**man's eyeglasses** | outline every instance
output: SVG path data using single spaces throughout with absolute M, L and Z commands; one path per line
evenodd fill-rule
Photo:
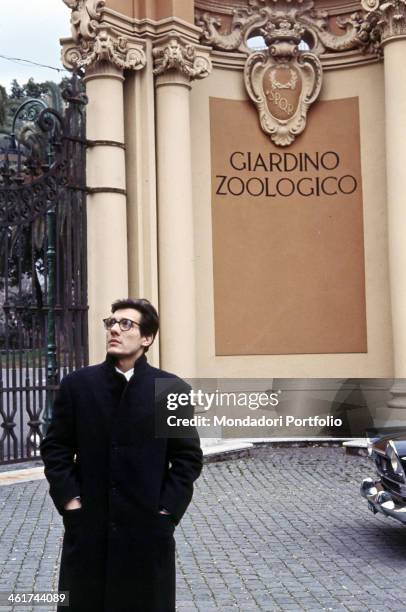
M 127 318 L 123 318 L 119 320 L 116 319 L 112 317 L 107 318 L 103 319 L 104 326 L 106 330 L 110 330 L 117 322 L 119 326 L 121 331 L 128 331 L 135 325 L 139 326 L 139 323 L 136 322 Z

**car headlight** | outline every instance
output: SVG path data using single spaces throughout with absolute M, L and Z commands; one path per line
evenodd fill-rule
M 391 448 L 390 447 L 389 457 L 392 469 L 394 473 L 400 476 L 404 475 L 403 469 L 399 458 L 395 449 L 392 444 L 390 444 Z
M 390 459 L 392 468 L 395 473 L 401 475 L 402 473 L 402 467 L 398 458 L 396 454 L 392 451 Z

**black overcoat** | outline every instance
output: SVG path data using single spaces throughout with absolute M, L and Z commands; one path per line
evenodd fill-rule
M 133 375 L 129 382 L 115 370 L 114 362 L 108 357 L 104 363 L 78 370 L 63 379 L 54 407 L 51 425 L 40 447 L 52 498 L 63 519 L 65 529 L 61 561 L 59 589 L 70 592 L 70 611 L 75 612 L 173 612 L 175 608 L 175 551 L 174 530 L 192 498 L 194 480 L 199 476 L 202 465 L 202 456 L 197 432 L 187 438 L 156 438 L 154 425 L 155 383 L 156 378 L 172 378 L 179 389 L 185 390 L 185 383 L 173 375 L 150 366 L 143 355 L 136 362 Z M 65 503 L 76 496 L 81 496 L 82 509 L 64 511 Z M 171 513 L 169 517 L 158 513 L 161 506 Z

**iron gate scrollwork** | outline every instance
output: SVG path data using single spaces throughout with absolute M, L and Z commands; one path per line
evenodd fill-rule
M 1 300 L 0 323 L 0 463 L 37 458 L 39 445 L 49 421 L 53 399 L 61 378 L 70 371 L 88 363 L 87 328 L 86 218 L 85 125 L 85 98 L 78 75 L 74 75 L 68 88 L 64 91 L 65 109 L 61 112 L 49 107 L 40 99 L 26 100 L 16 112 L 7 145 L 0 152 L 0 294 Z

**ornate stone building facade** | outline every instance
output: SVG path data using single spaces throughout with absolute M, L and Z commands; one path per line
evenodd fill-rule
M 93 362 L 103 358 L 104 348 L 98 325 L 113 299 L 127 294 L 147 297 L 159 306 L 162 322 L 159 345 L 153 351 L 154 362 L 189 377 L 338 378 L 406 378 L 406 268 L 404 172 L 406 157 L 406 7 L 404 0 L 148 0 L 63 0 L 71 9 L 72 37 L 61 41 L 64 66 L 84 70 L 88 97 L 88 186 L 88 250 L 90 355 Z M 392 408 L 406 407 L 406 386 L 398 379 L 393 388 Z

